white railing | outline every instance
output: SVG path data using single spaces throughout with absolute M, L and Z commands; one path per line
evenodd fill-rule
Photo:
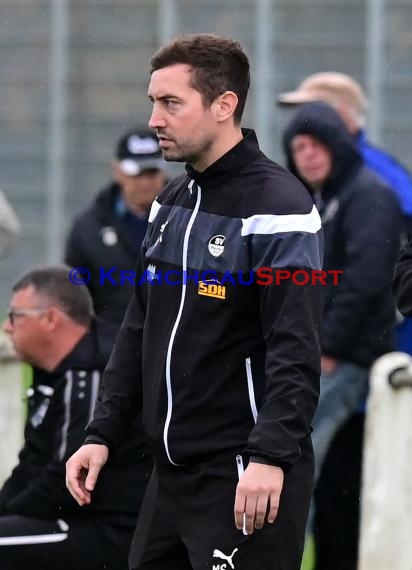
M 377 360 L 371 371 L 370 392 L 367 408 L 363 463 L 360 549 L 358 570 L 412 570 L 412 357 L 404 353 L 396 352 L 385 355 Z
M 17 456 L 23 441 L 23 425 L 24 421 L 23 398 L 22 367 L 20 363 L 15 360 L 7 342 L 4 342 L 3 337 L 0 337 L 0 487 L 9 474 L 17 461 Z

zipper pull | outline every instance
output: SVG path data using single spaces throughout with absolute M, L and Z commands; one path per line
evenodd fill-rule
M 236 455 L 236 459 L 238 475 L 239 479 L 243 475 L 244 471 L 243 459 L 241 455 Z
M 190 193 L 190 197 L 192 197 L 193 188 L 194 180 L 192 179 L 188 185 L 189 193 Z

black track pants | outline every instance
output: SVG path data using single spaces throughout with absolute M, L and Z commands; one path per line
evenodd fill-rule
M 236 529 L 234 521 L 234 503 L 238 474 L 235 452 L 210 462 L 188 467 L 166 468 L 155 468 L 143 502 L 129 558 L 130 569 L 138 570 L 299 570 L 304 543 L 305 528 L 312 489 L 313 473 L 313 454 L 309 437 L 302 444 L 302 456 L 298 463 L 286 474 L 278 516 L 274 524 L 265 526 L 248 537 Z

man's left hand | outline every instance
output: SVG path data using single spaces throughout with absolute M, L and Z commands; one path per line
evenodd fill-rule
M 250 462 L 242 476 L 240 477 L 236 492 L 234 511 L 236 528 L 240 530 L 244 530 L 247 534 L 252 534 L 255 528 L 260 530 L 263 526 L 267 512 L 268 514 L 268 522 L 273 524 L 277 515 L 284 477 L 283 471 L 280 467 L 258 463 Z

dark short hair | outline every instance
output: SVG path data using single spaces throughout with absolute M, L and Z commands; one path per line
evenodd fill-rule
M 89 326 L 93 315 L 93 302 L 87 287 L 76 285 L 70 281 L 69 275 L 71 268 L 64 265 L 34 268 L 25 273 L 17 279 L 12 288 L 14 292 L 33 286 L 37 293 L 48 302 L 57 306 L 73 320 L 78 324 Z
M 218 96 L 229 90 L 235 92 L 238 98 L 238 104 L 234 113 L 234 120 L 238 125 L 241 120 L 245 105 L 250 82 L 249 60 L 239 43 L 231 39 L 210 34 L 192 34 L 178 37 L 155 53 L 151 60 L 151 72 L 176 64 L 188 64 L 192 69 L 192 75 L 191 86 L 201 93 L 204 104 L 209 107 Z

